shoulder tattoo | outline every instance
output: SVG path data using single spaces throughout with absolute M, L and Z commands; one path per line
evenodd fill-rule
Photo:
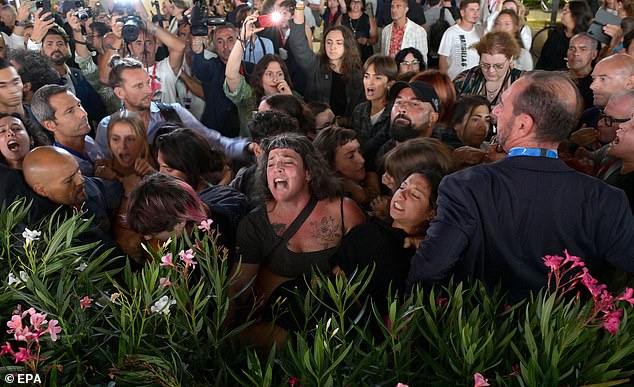
M 341 238 L 340 226 L 331 215 L 326 217 L 324 217 L 319 221 L 311 221 L 310 224 L 312 227 L 312 233 L 311 235 L 321 243 L 324 249 L 325 249 L 336 244 Z

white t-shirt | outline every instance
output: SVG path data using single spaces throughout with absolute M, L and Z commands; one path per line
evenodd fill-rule
M 520 54 L 515 60 L 515 68 L 522 71 L 532 71 L 534 68 L 533 60 L 532 56 L 528 50 L 524 48 L 521 48 Z
M 160 92 L 161 96 L 159 102 L 166 103 L 173 103 L 180 102 L 177 97 L 176 86 L 180 72 L 179 70 L 179 74 L 174 74 L 169 62 L 169 57 L 157 62 L 152 67 L 146 68 L 151 82 L 156 82 L 160 83 Z
M 457 23 L 446 30 L 442 38 L 438 51 L 439 55 L 448 56 L 448 68 L 447 72 L 449 77 L 453 80 L 458 74 L 479 64 L 479 56 L 476 50 L 471 46 L 479 41 L 481 36 L 481 28 L 477 25 L 473 27 L 471 31 L 464 31 Z

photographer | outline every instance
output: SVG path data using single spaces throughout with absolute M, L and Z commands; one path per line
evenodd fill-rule
M 49 13 L 39 9 L 35 11 L 34 29 L 31 39 L 34 43 L 29 42 L 29 49 L 38 49 L 41 53 L 52 61 L 56 70 L 64 80 L 67 87 L 86 107 L 91 124 L 93 129 L 101 119 L 107 115 L 103 104 L 101 98 L 94 88 L 81 71 L 77 68 L 71 68 L 65 63 L 70 59 L 71 55 L 68 36 L 62 28 L 56 25 L 53 19 L 47 19 Z
M 88 38 L 82 34 L 82 24 L 87 30 L 91 30 L 92 24 L 90 19 L 81 21 L 75 10 L 71 10 L 66 15 L 67 21 L 71 29 L 73 39 L 75 43 L 75 61 L 79 67 L 84 76 L 99 95 L 104 103 L 106 114 L 112 114 L 117 110 L 121 103 L 109 86 L 102 84 L 99 80 L 99 70 L 92 58 L 93 54 L 90 50 Z M 99 53 L 100 59 L 103 59 L 103 49 Z
M 263 57 L 255 66 L 250 76 L 250 86 L 240 70 L 245 49 L 257 37 L 256 33 L 263 29 L 254 27 L 258 16 L 252 15 L 244 19 L 239 38 L 239 43 L 235 44 L 227 63 L 225 72 L 226 78 L 224 86 L 225 95 L 238 107 L 241 124 L 240 136 L 250 136 L 246 125 L 251 118 L 252 113 L 257 107 L 263 97 L 275 94 L 292 94 L 292 84 L 286 64 L 279 56 L 270 54 Z
M 238 37 L 238 30 L 231 24 L 217 25 L 212 36 L 217 57 L 206 60 L 203 53 L 205 37 L 194 36 L 192 43 L 192 74 L 202 82 L 206 104 L 202 118 L 202 122 L 206 127 L 215 128 L 226 137 L 236 137 L 240 132 L 240 122 L 236 106 L 225 95 L 223 88 L 225 78 L 226 64 Z M 192 20 L 193 27 L 196 21 Z
M 151 78 L 151 82 L 156 93 L 160 90 L 160 98 L 155 94 L 155 99 L 165 103 L 173 103 L 177 102 L 176 89 L 176 84 L 183 60 L 185 48 L 185 43 L 172 34 L 162 28 L 146 23 L 146 28 L 141 28 L 139 35 L 135 41 L 126 44 L 131 56 L 140 60 L 143 64 Z M 168 57 L 160 61 L 156 62 L 156 54 L 159 46 L 157 40 L 163 43 L 167 46 L 169 53 Z

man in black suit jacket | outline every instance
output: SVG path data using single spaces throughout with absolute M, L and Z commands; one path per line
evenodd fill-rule
M 580 96 L 571 80 L 561 73 L 535 72 L 516 81 L 502 96 L 502 103 L 494 109 L 498 124 L 498 139 L 508 153 L 507 158 L 494 164 L 477 166 L 448 176 L 442 182 L 439 190 L 437 215 L 413 258 L 408 283 L 428 285 L 446 280 L 452 273 L 460 280 L 481 280 L 490 288 L 500 283 L 515 301 L 546 286 L 549 271 L 541 259 L 546 255 L 563 254 L 564 250 L 583 259 L 591 272 L 609 263 L 623 270 L 634 272 L 634 220 L 624 193 L 600 181 L 572 170 L 557 158 L 557 147 L 577 121 Z

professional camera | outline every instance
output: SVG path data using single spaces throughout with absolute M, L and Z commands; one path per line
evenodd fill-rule
M 164 18 L 161 12 L 160 5 L 158 0 L 156 0 L 151 2 L 151 4 L 154 8 L 156 12 L 156 14 L 152 16 L 152 22 L 155 23 L 159 23 L 159 25 L 162 25 Z
M 118 23 L 120 22 L 124 24 L 122 31 L 122 38 L 126 43 L 130 43 L 136 41 L 139 35 L 142 28 L 144 28 L 144 23 L 140 17 L 136 15 L 129 15 L 124 17 L 119 18 L 115 21 Z
M 83 6 L 78 8 L 73 12 L 74 16 L 78 17 L 81 21 L 85 21 L 93 16 L 92 10 L 90 8 L 84 7 Z
M 94 17 L 91 9 L 87 7 L 84 7 L 81 0 L 72 1 L 68 0 L 63 2 L 61 6 L 62 14 L 65 15 L 70 11 L 73 11 L 72 15 L 78 17 L 81 21 L 85 21 L 89 18 Z
M 215 16 L 215 12 L 209 12 L 204 2 L 197 0 L 193 8 L 190 16 L 191 34 L 194 36 L 207 36 L 208 32 L 208 26 L 222 25 L 226 24 L 226 17 Z

